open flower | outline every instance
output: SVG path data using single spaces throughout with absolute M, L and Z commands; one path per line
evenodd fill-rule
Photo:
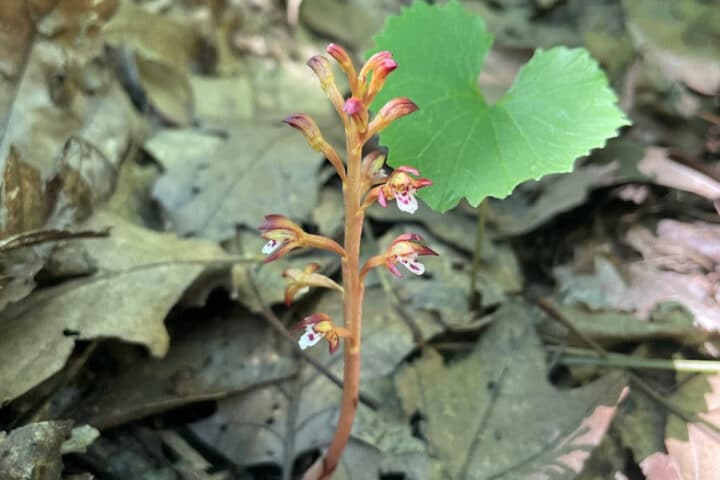
M 424 239 L 419 234 L 413 233 L 407 233 L 399 236 L 392 242 L 385 255 L 385 262 L 388 269 L 395 276 L 402 277 L 401 273 L 396 266 L 398 262 L 405 266 L 411 272 L 417 275 L 422 275 L 425 270 L 424 265 L 417 260 L 418 256 L 428 255 L 437 256 L 436 252 L 421 243 Z
M 371 257 L 362 268 L 361 273 L 362 279 L 373 268 L 383 265 L 394 275 L 402 278 L 402 274 L 395 264 L 400 263 L 411 272 L 417 275 L 422 275 L 425 271 L 425 266 L 417 260 L 417 257 L 427 255 L 437 256 L 439 254 L 421 243 L 425 240 L 417 233 L 408 233 L 399 236 L 394 240 L 384 254 Z
M 307 317 L 294 328 L 299 329 L 305 329 L 297 342 L 302 350 L 315 345 L 323 338 L 328 341 L 330 354 L 334 353 L 339 348 L 340 338 L 349 337 L 350 333 L 347 329 L 340 327 L 336 327 L 329 316 L 323 313 L 316 313 Z
M 281 257 L 293 249 L 304 245 L 305 232 L 297 225 L 286 217 L 281 215 L 273 214 L 266 216 L 262 224 L 257 228 L 262 232 L 261 237 L 269 241 L 263 246 L 262 253 L 267 257 L 263 263 L 267 263 Z
M 283 256 L 292 250 L 299 247 L 311 247 L 329 251 L 336 253 L 342 257 L 346 256 L 344 248 L 331 239 L 325 237 L 304 232 L 302 228 L 284 216 L 276 214 L 266 215 L 262 224 L 258 228 L 261 232 L 261 236 L 268 241 L 262 249 L 262 253 L 267 257 L 263 263 L 267 263 Z
M 432 181 L 426 178 L 415 178 L 412 176 L 419 177 L 419 173 L 416 169 L 406 166 L 402 166 L 395 169 L 388 179 L 386 183 L 378 188 L 377 195 L 378 201 L 382 207 L 386 207 L 388 201 L 395 199 L 399 210 L 413 214 L 418 208 L 418 203 L 415 194 L 418 189 L 431 185 Z
M 292 268 L 286 269 L 283 273 L 283 277 L 287 279 L 288 283 L 285 292 L 285 301 L 286 305 L 290 305 L 294 299 L 307 293 L 311 287 L 316 287 L 334 289 L 343 292 L 343 288 L 325 275 L 315 273 L 321 268 L 320 264 L 313 262 L 308 265 L 303 269 Z

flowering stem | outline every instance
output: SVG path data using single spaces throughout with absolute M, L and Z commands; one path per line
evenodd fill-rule
M 364 211 L 361 207 L 361 198 L 363 194 L 363 181 L 361 169 L 361 142 L 356 135 L 349 134 L 347 139 L 348 181 L 344 188 L 345 224 L 345 257 L 342 264 L 343 286 L 345 290 L 344 307 L 344 315 L 345 327 L 351 331 L 351 337 L 344 344 L 344 386 L 340 414 L 335 434 L 326 454 L 323 464 L 323 478 L 329 478 L 336 469 L 341 455 L 349 439 L 358 404 L 360 373 L 361 318 L 364 293 L 364 286 L 360 276 L 360 247 L 364 217 Z
M 397 277 L 403 277 L 396 264 L 401 264 L 415 275 L 423 275 L 425 267 L 416 257 L 438 254 L 423 244 L 423 238 L 417 233 L 405 233 L 398 236 L 384 254 L 373 257 L 360 268 L 360 249 L 365 209 L 376 201 L 385 208 L 390 200 L 396 200 L 399 210 L 413 214 L 419 205 L 414 195 L 417 190 L 432 184 L 430 180 L 419 176 L 419 171 L 409 166 L 399 166 L 389 175 L 384 171 L 385 153 L 379 149 L 362 157 L 362 147 L 371 136 L 387 127 L 390 123 L 417 110 L 417 105 L 403 96 L 388 101 L 369 122 L 369 109 L 373 99 L 383 85 L 388 74 L 398 67 L 390 52 L 378 52 L 369 59 L 358 77 L 348 53 L 340 47 L 331 43 L 326 50 L 340 65 L 350 81 L 352 95 L 345 101 L 337 88 L 328 60 L 318 54 L 307 62 L 320 80 L 321 86 L 332 102 L 345 127 L 347 168 L 343 165 L 339 155 L 324 139 L 315 121 L 307 115 L 297 114 L 287 117 L 284 122 L 301 131 L 312 148 L 324 153 L 342 180 L 345 217 L 345 238 L 342 246 L 331 239 L 305 232 L 288 218 L 277 214 L 268 215 L 259 228 L 267 242 L 262 250 L 268 263 L 299 247 L 309 247 L 327 250 L 338 254 L 342 260 L 343 288 L 316 272 L 319 266 L 311 264 L 304 269 L 287 269 L 282 276 L 290 280 L 284 297 L 288 304 L 302 291 L 312 287 L 334 288 L 343 292 L 344 327 L 336 327 L 328 314 L 317 312 L 305 318 L 297 327 L 304 331 L 298 340 L 299 348 L 306 349 L 326 339 L 331 354 L 344 344 L 344 372 L 341 408 L 335 434 L 324 457 L 315 462 L 304 475 L 305 480 L 329 479 L 336 469 L 350 436 L 359 401 L 361 323 L 365 276 L 371 268 L 384 265 Z

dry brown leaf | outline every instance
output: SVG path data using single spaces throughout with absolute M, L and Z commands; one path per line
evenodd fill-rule
M 72 412 L 64 416 L 105 429 L 194 402 L 223 398 L 263 385 L 285 379 L 297 371 L 296 361 L 277 353 L 277 341 L 264 320 L 250 315 L 239 308 L 226 315 L 221 315 L 195 324 L 174 339 L 167 356 L 162 359 L 138 358 L 123 366 L 121 375 L 98 379 L 90 397 L 84 398 Z
M 714 480 L 720 477 L 720 435 L 699 422 L 687 423 L 672 418 L 667 427 L 665 443 L 668 453 L 658 452 L 651 455 L 641 462 L 641 466 L 648 480 Z M 669 399 L 682 408 L 690 407 L 694 412 L 699 407 L 703 413 L 699 413 L 700 418 L 720 428 L 720 374 L 713 375 L 698 375 L 687 382 Z M 697 406 L 698 401 L 703 397 L 705 405 Z
M 270 465 L 289 471 L 298 457 L 327 447 L 333 435 L 337 418 L 341 390 L 307 364 L 296 381 L 291 381 L 260 389 L 220 401 L 217 412 L 211 417 L 191 425 L 193 432 L 236 464 L 244 466 Z M 374 412 L 361 404 L 353 429 L 353 436 L 344 454 L 336 474 L 337 478 L 373 480 L 390 468 L 399 474 L 422 470 L 426 460 L 422 443 L 411 436 L 409 426 L 392 420 L 390 416 Z M 334 362 L 333 370 L 337 372 L 340 362 Z M 406 458 L 405 465 L 397 460 Z
M 48 179 L 62 160 L 67 142 L 74 137 L 88 142 L 107 163 L 117 168 L 120 154 L 126 150 L 129 139 L 129 112 L 124 111 L 123 94 L 114 87 L 107 70 L 91 60 L 102 57 L 102 42 L 85 23 L 101 26 L 101 22 L 111 14 L 110 1 L 91 2 L 84 0 L 61 0 L 43 13 L 29 11 L 23 2 L 5 2 L 0 13 L 0 22 L 6 21 L 11 25 L 3 24 L 3 31 L 16 32 L 19 28 L 29 33 L 15 36 L 9 43 L 14 50 L 6 58 L 15 59 L 4 66 L 3 80 L 0 85 L 0 109 L 5 119 L 0 146 L 0 162 L 4 163 L 13 147 L 21 160 L 39 169 L 43 181 Z M 35 32 L 33 19 L 53 23 L 47 29 L 55 35 L 51 37 Z M 72 48 L 63 47 L 61 31 L 65 35 L 77 30 L 77 36 L 73 38 Z
M 535 333 L 531 314 L 526 304 L 508 303 L 494 314 L 494 320 L 475 349 L 469 356 L 446 365 L 440 355 L 428 349 L 420 359 L 400 370 L 396 377 L 396 385 L 406 415 L 420 414 L 424 421 L 421 426 L 431 456 L 440 460 L 444 467 L 444 478 L 480 479 L 490 478 L 507 479 L 526 478 L 549 479 L 572 479 L 578 473 L 593 447 L 600 442 L 613 416 L 625 382 L 621 374 L 610 374 L 584 387 L 565 392 L 559 391 L 548 383 L 543 348 Z
M 641 51 L 647 61 L 658 67 L 668 79 L 683 82 L 689 87 L 705 95 L 715 95 L 720 87 L 720 52 L 717 48 L 716 27 L 720 21 L 720 12 L 713 3 L 700 0 L 680 0 L 676 2 L 666 2 L 662 0 L 624 0 L 622 3 L 626 18 L 626 24 L 636 48 Z
M 0 372 L 0 403 L 18 396 L 61 369 L 74 347 L 75 339 L 114 337 L 146 346 L 154 356 L 162 357 L 167 352 L 169 339 L 164 324 L 164 317 L 194 280 L 213 262 L 222 263 L 226 256 L 220 247 L 210 242 L 177 239 L 174 235 L 158 233 L 130 224 L 101 211 L 83 225 L 87 229 L 96 229 L 113 226 L 112 235 L 107 239 L 81 241 L 97 263 L 97 272 L 92 276 L 62 283 L 36 292 L 6 309 L 0 316 L 0 364 L 5 366 Z
M 234 235 L 238 227 L 256 228 L 266 214 L 281 213 L 297 221 L 309 220 L 318 192 L 317 170 L 324 159 L 308 147 L 303 136 L 281 124 L 257 121 L 226 123 L 222 128 L 227 135 L 225 138 L 193 130 L 164 130 L 147 142 L 146 149 L 164 165 L 165 173 L 155 185 L 153 195 L 163 207 L 170 223 L 170 228 L 182 235 L 193 235 L 219 240 L 228 239 Z
M 559 292 L 566 304 L 579 303 L 593 310 L 617 310 L 634 313 L 639 319 L 646 319 L 657 306 L 665 302 L 673 302 L 683 306 L 693 315 L 695 326 L 706 332 L 720 332 L 720 294 L 718 294 L 720 229 L 717 225 L 702 222 L 684 223 L 671 220 L 663 220 L 658 224 L 657 235 L 641 227 L 632 228 L 627 235 L 627 241 L 643 255 L 642 260 L 616 265 L 601 256 L 594 258 L 594 271 L 590 273 L 579 273 L 572 267 L 559 267 L 554 270 L 560 286 Z
M 131 71 L 124 72 L 129 81 L 142 88 L 148 102 L 159 115 L 173 125 L 188 126 L 194 118 L 194 99 L 189 77 L 190 68 L 200 50 L 201 34 L 192 22 L 180 20 L 180 17 L 153 13 L 132 1 L 123 1 L 116 14 L 103 31 L 103 39 L 123 52 L 123 59 L 132 65 L 123 65 Z

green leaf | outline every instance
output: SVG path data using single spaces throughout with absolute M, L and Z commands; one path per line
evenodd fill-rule
M 521 182 L 553 173 L 570 171 L 576 158 L 601 145 L 628 121 L 616 105 L 616 97 L 599 67 L 584 49 L 553 48 L 547 51 L 539 50 L 521 70 L 512 87 L 496 105 L 488 105 L 477 86 L 477 79 L 493 40 L 480 17 L 467 13 L 457 2 L 453 1 L 443 6 L 432 6 L 418 2 L 388 20 L 384 31 L 375 37 L 376 50 L 390 50 L 400 67 L 391 74 L 372 106 L 376 111 L 389 99 L 400 96 L 409 97 L 419 105 L 419 111 L 394 123 L 381 134 L 381 142 L 390 148 L 389 160 L 392 166 L 409 165 L 418 168 L 423 176 L 434 180 L 434 185 L 421 191 L 421 196 L 431 208 L 442 211 L 452 208 L 465 196 L 472 205 L 478 205 L 486 196 L 505 197 Z

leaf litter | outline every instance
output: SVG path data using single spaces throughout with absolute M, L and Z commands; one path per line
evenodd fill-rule
M 341 391 L 322 371 L 300 359 L 286 337 L 259 318 L 272 308 L 288 326 L 313 309 L 340 316 L 337 293 L 311 291 L 285 310 L 280 271 L 318 261 L 330 277 L 339 274 L 336 260 L 302 251 L 285 262 L 260 267 L 255 227 L 267 211 L 284 211 L 311 229 L 341 238 L 338 185 L 293 131 L 282 130 L 278 120 L 299 110 L 316 116 L 327 137 L 336 144 L 340 138 L 327 102 L 302 60 L 321 51 L 328 39 L 349 45 L 356 59 L 400 2 L 300 2 L 297 25 L 287 25 L 288 13 L 271 2 L 62 1 L 8 2 L 0 7 L 2 46 L 0 108 L 5 114 L 0 145 L 2 184 L 0 191 L 0 425 L 0 478 L 29 478 L 29 468 L 46 469 L 47 478 L 89 478 L 90 473 L 121 478 L 262 478 L 300 473 L 330 441 Z M 392 209 L 372 208 L 366 255 L 374 254 L 400 232 L 420 230 L 439 252 L 425 276 L 398 281 L 383 272 L 368 277 L 362 393 L 374 402 L 362 405 L 338 478 L 609 478 L 631 478 L 641 468 L 650 479 L 712 478 L 718 443 L 707 423 L 717 425 L 716 374 L 636 373 L 660 392 L 660 402 L 634 387 L 620 399 L 627 376 L 595 366 L 563 366 L 562 360 L 591 340 L 614 352 L 663 361 L 671 358 L 716 359 L 718 222 L 712 206 L 719 176 L 711 122 L 717 88 L 714 13 L 703 1 L 681 0 L 672 9 L 660 1 L 583 3 L 526 0 L 517 2 L 468 2 L 468 7 L 481 12 L 497 40 L 480 86 L 500 99 L 533 48 L 586 45 L 605 70 L 635 126 L 605 149 L 579 161 L 574 172 L 523 184 L 505 201 L 491 201 L 477 282 L 483 305 L 477 312 L 466 307 L 477 213 L 463 204 L 444 216 L 422 205 L 416 216 L 399 218 Z M 537 298 L 549 299 L 573 327 L 572 331 L 529 306 Z M 322 368 L 339 377 L 341 361 L 322 350 L 309 352 Z

